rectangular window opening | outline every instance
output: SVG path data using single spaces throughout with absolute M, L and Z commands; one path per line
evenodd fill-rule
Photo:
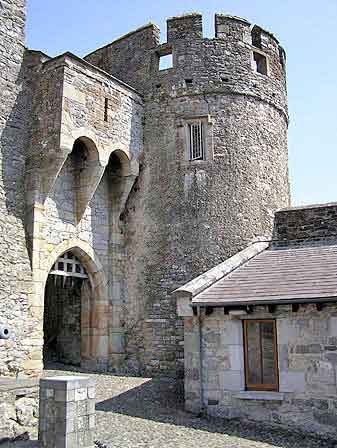
M 196 123 L 192 123 L 188 125 L 189 135 L 190 157 L 190 161 L 197 160 L 204 160 L 204 136 L 203 123 L 200 121 Z
M 108 98 L 105 98 L 104 113 L 104 121 L 107 122 L 108 120 L 108 114 L 109 102 Z
M 277 351 L 276 328 L 276 324 L 275 320 L 243 320 L 244 330 L 245 372 L 246 390 L 253 390 L 278 391 L 278 364 Z
M 262 48 L 262 37 L 261 30 L 260 28 L 255 26 L 255 28 L 254 26 L 251 33 L 252 39 L 252 45 L 255 47 L 263 49 Z
M 265 75 L 269 74 L 267 72 L 267 60 L 266 56 L 262 55 L 262 54 L 257 52 L 253 52 L 253 63 L 254 71 L 261 74 Z
M 159 56 L 159 70 L 165 70 L 171 68 L 173 68 L 173 55 L 171 52 L 170 54 Z

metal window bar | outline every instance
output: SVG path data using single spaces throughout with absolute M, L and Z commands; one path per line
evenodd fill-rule
M 52 270 L 50 272 L 51 275 L 56 275 L 64 277 L 74 277 L 86 279 L 88 276 L 84 268 L 78 258 L 71 253 L 68 252 L 59 257 L 53 266 Z
M 199 160 L 204 158 L 204 154 L 203 131 L 203 123 L 200 121 L 201 122 L 189 124 L 189 129 L 190 151 L 190 160 Z

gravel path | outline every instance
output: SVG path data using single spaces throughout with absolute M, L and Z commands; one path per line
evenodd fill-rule
M 178 390 L 174 380 L 170 379 L 150 379 L 93 374 L 97 382 L 97 440 L 110 448 L 170 448 L 174 447 L 185 448 L 316 448 L 337 448 L 337 442 L 330 442 L 304 436 L 298 433 L 272 429 L 266 426 L 214 419 L 198 418 L 183 411 L 182 390 Z M 71 374 L 75 372 L 53 371 L 45 371 L 45 376 Z

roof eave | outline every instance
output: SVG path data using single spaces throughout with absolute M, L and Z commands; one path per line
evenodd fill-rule
M 291 299 L 271 299 L 252 300 L 246 301 L 242 300 L 238 301 L 238 300 L 230 302 L 228 301 L 224 302 L 216 301 L 216 302 L 211 300 L 207 301 L 191 301 L 191 307 L 219 307 L 223 308 L 232 307 L 248 306 L 267 305 L 281 305 L 296 304 L 329 303 L 333 303 L 337 302 L 337 296 L 330 296 L 328 297 L 317 297 L 302 299 L 297 298 Z

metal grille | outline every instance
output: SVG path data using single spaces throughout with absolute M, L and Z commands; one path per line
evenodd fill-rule
M 190 152 L 190 160 L 199 160 L 204 158 L 204 154 L 203 131 L 203 124 L 200 120 L 200 122 L 191 124 L 189 124 L 189 130 Z
M 79 259 L 70 252 L 66 252 L 56 260 L 58 261 L 54 264 L 50 273 L 52 275 L 56 275 L 66 277 L 89 278 Z

